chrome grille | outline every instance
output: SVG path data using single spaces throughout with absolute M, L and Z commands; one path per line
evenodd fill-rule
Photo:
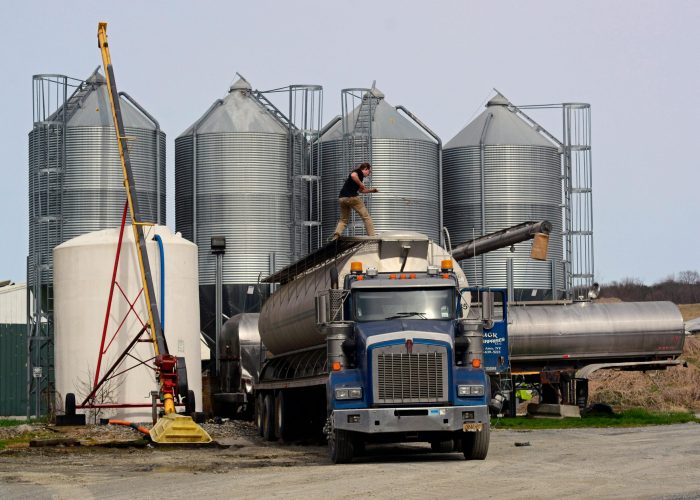
M 414 345 L 412 353 L 408 354 L 404 345 L 376 349 L 373 351 L 374 387 L 374 401 L 379 404 L 392 403 L 423 403 L 447 401 L 447 350 L 443 347 Z

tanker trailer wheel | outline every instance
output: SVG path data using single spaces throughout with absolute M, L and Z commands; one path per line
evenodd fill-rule
M 264 409 L 264 398 L 262 393 L 258 393 L 255 399 L 255 421 L 259 436 L 263 437 L 264 433 L 264 421 L 263 417 Z
M 271 392 L 264 396 L 263 413 L 262 419 L 263 423 L 263 438 L 267 441 L 273 441 L 276 439 L 275 430 L 275 407 L 274 396 Z
M 275 433 L 278 438 L 283 441 L 288 441 L 292 438 L 294 422 L 293 409 L 289 402 L 288 394 L 283 389 L 276 394 L 275 401 Z
M 470 460 L 482 460 L 486 458 L 488 452 L 490 439 L 490 424 L 485 422 L 481 431 L 473 432 L 464 432 L 462 439 L 462 449 L 465 459 Z
M 331 461 L 335 464 L 351 463 L 353 456 L 353 445 L 350 433 L 348 431 L 333 429 L 328 438 L 328 448 Z

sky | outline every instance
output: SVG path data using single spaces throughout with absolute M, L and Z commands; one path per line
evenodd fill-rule
M 174 227 L 174 139 L 199 118 L 215 100 L 224 96 L 238 71 L 257 89 L 270 89 L 292 84 L 321 84 L 324 89 L 324 123 L 341 112 L 340 92 L 342 88 L 369 87 L 374 80 L 390 104 L 406 106 L 446 142 L 481 112 L 496 87 L 515 105 L 572 102 L 591 103 L 595 279 L 602 284 L 634 277 L 650 285 L 682 270 L 700 270 L 700 164 L 689 146 L 698 140 L 700 54 L 700 2 L 676 0 L 503 1 L 327 0 L 270 1 L 118 1 L 87 2 L 34 0 L 27 2 L 5 0 L 0 17 L 0 97 L 0 179 L 0 278 L 24 283 L 28 238 L 27 136 L 32 126 L 32 74 L 54 73 L 85 79 L 102 61 L 96 38 L 98 21 L 107 21 L 110 50 L 119 89 L 127 92 L 157 118 L 167 135 L 167 225 Z M 557 117 L 544 126 L 561 127 Z

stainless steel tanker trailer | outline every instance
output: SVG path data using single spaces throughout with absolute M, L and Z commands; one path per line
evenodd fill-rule
M 685 336 L 682 316 L 677 306 L 671 302 L 603 303 L 587 301 L 555 305 L 511 305 L 508 310 L 507 328 L 510 350 L 511 371 L 514 383 L 531 383 L 540 387 L 540 402 L 547 404 L 564 404 L 575 405 L 582 409 L 587 406 L 589 377 L 595 372 L 602 369 L 637 371 L 659 370 L 683 363 L 678 358 L 682 354 Z

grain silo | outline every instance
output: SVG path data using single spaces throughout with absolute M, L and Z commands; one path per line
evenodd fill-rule
M 290 127 L 260 96 L 242 76 L 231 86 L 227 95 L 213 104 L 205 114 L 175 140 L 176 228 L 188 239 L 198 245 L 202 331 L 213 333 L 215 309 L 216 256 L 212 254 L 211 239 L 215 236 L 224 236 L 226 245 L 222 266 L 223 301 L 222 312 L 229 317 L 241 312 L 254 312 L 259 310 L 261 298 L 267 295 L 266 286 L 257 286 L 259 279 L 289 264 L 293 253 L 291 224 L 293 219 L 290 174 Z
M 548 219 L 553 224 L 547 262 L 533 261 L 529 258 L 530 243 L 523 243 L 464 261 L 462 265 L 471 285 L 505 287 L 512 283 L 515 300 L 536 300 L 560 298 L 564 289 L 563 245 L 562 230 L 562 182 L 561 153 L 557 145 L 527 123 L 517 115 L 507 99 L 498 94 L 487 103 L 487 109 L 470 123 L 445 145 L 443 160 L 444 198 L 444 221 L 454 244 L 530 220 Z
M 401 107 L 396 108 L 387 103 L 382 92 L 374 87 L 370 89 L 347 89 L 342 92 L 343 116 L 328 124 L 319 141 L 322 148 L 320 173 L 322 178 L 321 205 L 322 237 L 326 239 L 332 235 L 339 217 L 338 194 L 349 173 L 361 162 L 370 162 L 373 167 L 372 174 L 366 184 L 379 189 L 379 193 L 365 197 L 365 202 L 370 212 L 377 232 L 408 229 L 426 234 L 432 239 L 438 240 L 440 232 L 440 198 L 439 143 L 398 111 Z M 365 235 L 364 227 L 361 219 L 353 212 L 345 235 Z
M 27 278 L 34 310 L 30 319 L 30 373 L 34 367 L 31 392 L 36 396 L 34 406 L 40 408 L 40 393 L 51 392 L 53 304 L 53 248 L 63 242 L 87 232 L 119 226 L 126 199 L 122 170 L 106 82 L 97 69 L 87 80 L 81 81 L 62 75 L 36 75 L 33 79 L 33 128 L 29 135 L 29 248 L 27 263 Z M 165 225 L 165 136 L 156 120 L 126 93 L 120 92 L 122 115 L 129 144 L 136 191 L 144 220 Z
M 120 225 L 126 194 L 106 82 L 103 76 L 96 71 L 84 82 L 80 82 L 73 93 L 54 113 L 42 120 L 35 120 L 34 128 L 29 134 L 29 261 L 50 265 L 52 249 L 58 244 L 84 233 Z M 126 94 L 122 93 L 121 109 L 127 135 L 136 188 L 143 220 L 165 225 L 165 136 L 158 124 L 143 108 Z M 29 265 L 29 281 L 33 282 L 35 266 Z M 52 272 L 49 267 L 44 281 L 51 281 Z M 57 179 L 51 185 L 53 175 Z

